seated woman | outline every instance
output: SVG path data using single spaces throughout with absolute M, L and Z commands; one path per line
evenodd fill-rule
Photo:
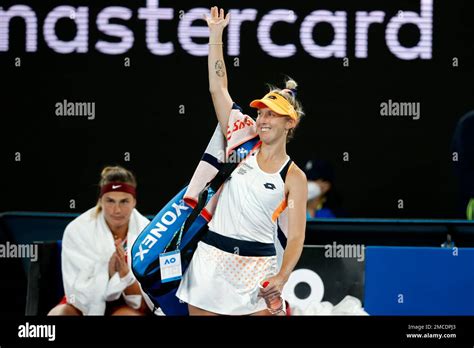
M 48 315 L 145 315 L 148 310 L 139 284 L 134 277 L 131 271 L 131 260 L 130 251 L 134 241 L 149 221 L 136 210 L 136 179 L 131 172 L 119 166 L 104 168 L 101 174 L 99 198 L 96 207 L 90 209 L 69 223 L 65 230 L 62 243 L 62 272 L 65 296 L 61 302 L 50 311 Z
M 308 182 L 307 218 L 333 218 L 340 217 L 345 215 L 340 206 L 340 199 L 334 187 L 334 171 L 330 163 L 324 160 L 315 160 L 308 160 L 304 169 Z

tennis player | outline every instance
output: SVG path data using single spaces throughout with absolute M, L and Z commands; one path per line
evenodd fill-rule
M 214 215 L 209 224 L 209 231 L 199 243 L 190 265 L 184 275 L 177 293 L 178 298 L 187 303 L 190 315 L 260 315 L 285 314 L 284 302 L 280 301 L 283 288 L 300 257 L 304 241 L 306 217 L 307 181 L 304 172 L 292 162 L 286 151 L 286 146 L 303 114 L 301 105 L 295 98 L 296 81 L 288 80 L 284 90 L 274 88 L 262 98 L 251 102 L 250 106 L 257 109 L 257 120 L 241 126 L 253 127 L 261 142 L 260 147 L 240 163 L 223 186 Z M 241 113 L 241 109 L 233 101 L 227 89 L 227 76 L 223 56 L 222 34 L 230 19 L 230 15 L 224 16 L 224 10 L 212 7 L 210 17 L 206 17 L 210 33 L 208 64 L 210 90 L 216 114 L 224 136 L 230 137 L 233 129 L 228 126 L 230 113 Z M 288 223 L 287 243 L 280 263 L 277 259 L 276 245 L 277 235 L 277 218 L 288 208 Z M 267 307 L 276 303 L 280 307 L 270 312 Z

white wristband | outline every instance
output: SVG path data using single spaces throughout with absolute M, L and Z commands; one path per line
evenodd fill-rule
M 128 287 L 131 286 L 135 281 L 135 279 L 133 275 L 132 271 L 128 271 L 130 272 L 125 276 L 126 277 L 120 278 L 121 283 L 125 284 L 127 288 Z

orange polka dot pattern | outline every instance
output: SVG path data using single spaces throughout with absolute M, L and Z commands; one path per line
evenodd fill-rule
M 225 279 L 229 283 L 233 286 L 238 293 L 247 293 L 254 290 L 262 280 L 277 273 L 277 261 L 276 256 L 264 257 L 255 257 L 243 256 L 223 251 L 212 246 L 210 256 L 217 265 L 219 272 Z

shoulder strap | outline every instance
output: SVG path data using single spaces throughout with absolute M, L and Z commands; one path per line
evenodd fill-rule
M 219 171 L 213 179 L 208 183 L 209 187 L 213 189 L 215 193 L 220 187 L 227 179 L 238 165 L 238 161 L 236 161 L 232 163 L 223 163 Z
M 290 167 L 293 162 L 290 158 L 287 163 L 282 169 L 280 172 L 280 175 L 283 181 L 284 182 L 285 182 L 288 171 Z
M 204 188 L 198 195 L 198 200 L 197 204 L 193 210 L 184 223 L 183 228 L 181 233 L 184 234 L 195 220 L 208 202 L 208 198 L 212 197 L 215 193 L 230 175 L 237 166 L 238 162 L 233 163 L 224 163 L 221 167 L 219 171 L 216 175 Z

